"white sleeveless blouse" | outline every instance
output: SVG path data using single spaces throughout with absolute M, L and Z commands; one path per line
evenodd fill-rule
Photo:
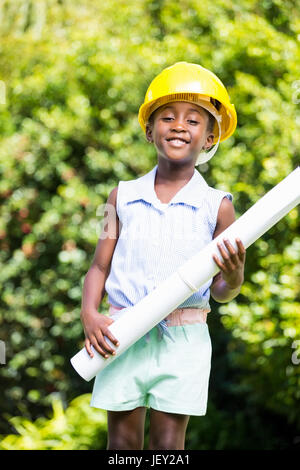
M 169 203 L 163 204 L 157 197 L 154 186 L 157 164 L 152 170 L 143 176 L 134 180 L 124 181 L 119 181 L 116 207 L 120 223 L 120 234 L 113 254 L 110 272 L 105 284 L 105 289 L 108 295 L 108 302 L 118 307 L 126 307 L 133 306 L 154 289 L 162 281 L 174 272 L 192 256 L 203 248 L 212 240 L 217 221 L 218 211 L 223 197 L 234 200 L 231 193 L 210 187 L 196 168 L 192 177 L 185 186 L 178 191 Z M 177 307 L 179 308 L 191 307 L 196 308 L 210 308 L 209 304 L 211 279 Z

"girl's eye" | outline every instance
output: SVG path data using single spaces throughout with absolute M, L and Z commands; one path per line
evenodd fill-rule
M 167 122 L 172 120 L 175 118 L 166 116 L 164 117 L 162 117 L 163 122 L 164 121 L 168 121 Z M 189 123 L 193 125 L 197 125 L 198 123 L 198 121 L 194 120 L 188 120 Z

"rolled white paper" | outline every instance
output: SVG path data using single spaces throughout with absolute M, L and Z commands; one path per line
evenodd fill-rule
M 237 251 L 236 238 L 240 238 L 246 249 L 282 218 L 300 202 L 300 168 L 299 166 L 267 193 L 217 237 L 204 248 L 186 262 L 150 293 L 135 305 L 122 310 L 122 316 L 113 322 L 109 328 L 120 344 L 117 348 L 106 338 L 107 342 L 116 349 L 116 355 L 111 355 L 106 359 L 93 349 L 94 357 L 91 358 L 84 347 L 76 355 L 71 358 L 71 364 L 80 376 L 88 382 L 95 377 L 97 373 L 117 358 L 132 345 L 162 320 L 215 275 L 219 270 L 211 255 L 215 254 L 220 258 L 221 256 L 217 246 L 217 242 L 222 242 L 223 238 L 227 238 Z

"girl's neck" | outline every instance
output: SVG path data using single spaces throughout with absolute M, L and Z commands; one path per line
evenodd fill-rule
M 159 161 L 157 167 L 155 182 L 155 184 L 167 184 L 183 186 L 191 179 L 193 175 L 195 170 L 195 166 L 187 165 L 183 165 L 173 164 L 169 162 L 165 162 Z
M 154 184 L 154 189 L 157 197 L 161 203 L 169 203 L 181 188 L 185 186 L 190 180 L 193 176 L 195 169 L 190 167 L 169 168 L 163 165 L 160 167 L 158 163 Z

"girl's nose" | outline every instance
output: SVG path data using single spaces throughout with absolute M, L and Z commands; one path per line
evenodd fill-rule
M 185 128 L 184 121 L 179 118 L 176 118 L 172 123 L 172 128 L 175 130 L 180 131 L 185 130 Z

